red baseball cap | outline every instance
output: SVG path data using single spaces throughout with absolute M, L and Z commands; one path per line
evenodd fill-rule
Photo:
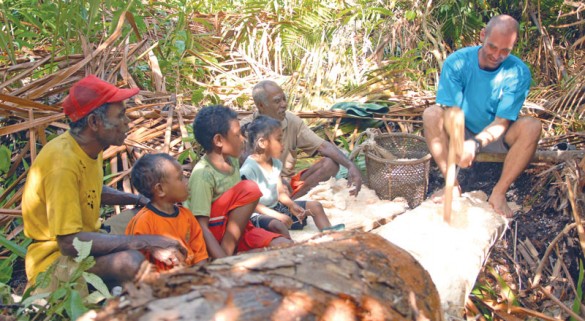
M 74 122 L 82 118 L 97 108 L 106 103 L 110 103 L 123 101 L 135 95 L 139 92 L 139 88 L 125 89 L 121 89 L 107 82 L 100 79 L 94 75 L 89 75 L 73 85 L 63 103 L 64 113 Z

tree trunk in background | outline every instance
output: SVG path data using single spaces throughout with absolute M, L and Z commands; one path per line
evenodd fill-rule
M 203 268 L 190 268 L 172 272 L 135 285 L 128 286 L 122 298 L 111 302 L 102 310 L 98 312 L 97 320 L 261 320 L 336 320 L 443 320 L 438 293 L 429 275 L 411 255 L 377 235 L 363 232 L 341 232 L 318 236 L 309 241 L 263 252 L 245 254 L 217 260 Z

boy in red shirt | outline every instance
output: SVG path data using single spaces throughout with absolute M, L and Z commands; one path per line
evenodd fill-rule
M 186 200 L 189 195 L 187 181 L 184 176 L 180 165 L 171 155 L 160 153 L 162 154 L 148 154 L 139 159 L 134 166 L 131 173 L 131 181 L 133 185 L 140 193 L 152 200 L 133 217 L 126 229 L 126 234 L 131 235 L 156 234 L 165 236 L 179 241 L 187 250 L 187 256 L 181 260 L 163 262 L 156 260 L 147 253 L 144 253 L 147 259 L 154 263 L 158 272 L 167 271 L 176 266 L 189 266 L 206 263 L 208 256 L 201 228 L 189 209 L 175 205 Z
M 262 194 L 256 182 L 246 180 L 242 181 L 240 176 L 238 159 L 243 149 L 244 141 L 240 131 L 240 125 L 235 112 L 227 107 L 216 105 L 202 108 L 198 113 L 193 124 L 195 138 L 206 152 L 195 166 L 189 180 L 190 196 L 186 206 L 192 211 L 201 226 L 209 254 L 214 258 L 229 256 L 235 253 L 279 244 L 293 242 L 279 234 L 273 233 L 253 226 L 249 220 Z

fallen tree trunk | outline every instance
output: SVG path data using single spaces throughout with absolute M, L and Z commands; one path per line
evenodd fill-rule
M 374 234 L 359 232 L 344 232 L 321 235 L 309 241 L 267 251 L 240 255 L 222 259 L 200 268 L 189 268 L 161 275 L 150 280 L 126 287 L 124 295 L 108 304 L 97 316 L 96 320 L 281 320 L 443 320 L 438 293 L 429 275 L 413 257 L 405 251 Z

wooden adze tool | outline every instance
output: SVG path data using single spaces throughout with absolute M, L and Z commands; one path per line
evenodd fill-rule
M 451 220 L 452 205 L 454 182 L 455 184 L 457 168 L 456 167 L 457 158 L 460 157 L 463 151 L 464 137 L 464 132 L 465 124 L 463 111 L 459 108 L 455 107 L 451 107 L 446 109 L 443 116 L 444 127 L 449 137 L 447 167 L 447 171 L 445 179 L 444 200 L 444 210 L 443 217 L 445 222 L 449 224 Z

